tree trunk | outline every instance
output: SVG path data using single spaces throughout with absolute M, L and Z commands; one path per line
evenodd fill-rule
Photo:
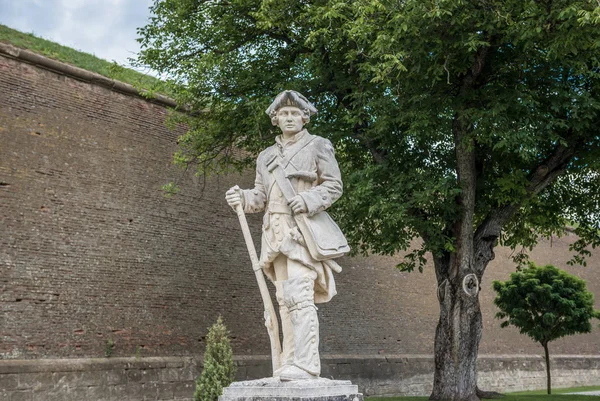
M 459 111 L 454 115 L 453 128 L 457 166 L 457 178 L 461 191 L 456 200 L 459 210 L 459 215 L 452 230 L 455 238 L 455 251 L 434 259 L 438 288 L 438 299 L 440 306 L 440 316 L 436 330 L 435 345 L 435 368 L 433 390 L 430 400 L 461 401 L 480 401 L 477 392 L 477 372 L 476 367 L 478 348 L 482 331 L 482 319 L 478 295 L 481 275 L 490 258 L 487 254 L 492 252 L 482 252 L 478 249 L 487 250 L 480 243 L 476 243 L 473 232 L 477 173 L 475 164 L 474 141 L 472 133 L 472 124 L 464 117 L 464 113 Z
M 461 401 L 480 401 L 477 392 L 477 372 L 476 368 L 478 349 L 482 331 L 482 318 L 479 300 L 479 278 L 470 266 L 452 266 L 453 261 L 448 260 L 442 264 L 449 264 L 442 271 L 454 271 L 458 273 L 453 277 L 438 274 L 438 298 L 440 306 L 440 316 L 436 331 L 435 342 L 435 369 L 433 390 L 429 400 Z
M 547 394 L 551 395 L 551 380 L 550 363 L 549 354 L 548 343 L 546 343 L 548 342 L 542 343 L 545 353 L 546 370 L 547 376 Z

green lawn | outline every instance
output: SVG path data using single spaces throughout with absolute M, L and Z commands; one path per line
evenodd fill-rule
M 501 400 L 508 401 L 550 401 L 554 400 L 575 401 L 593 401 L 597 399 L 600 400 L 600 397 L 593 397 L 582 395 L 570 395 L 564 394 L 569 392 L 592 391 L 600 391 L 600 386 L 594 386 L 590 387 L 580 387 L 561 389 L 552 389 L 553 395 L 547 395 L 545 390 L 539 390 L 506 394 Z M 428 400 L 428 397 L 368 397 L 367 401 L 424 401 Z
M 95 72 L 112 79 L 128 83 L 138 88 L 151 89 L 161 82 L 154 77 L 120 66 L 114 62 L 110 62 L 99 58 L 91 54 L 80 51 L 37 37 L 33 34 L 21 32 L 0 24 L 0 42 L 9 43 L 17 47 L 31 50 L 37 53 L 53 59 L 73 65 L 89 71 Z
M 600 397 L 593 397 L 582 395 L 576 395 L 556 394 L 548 395 L 522 394 L 524 395 L 507 394 L 506 396 L 499 399 L 505 401 L 557 401 L 561 400 L 566 401 L 594 401 Z M 368 397 L 367 401 L 424 401 L 428 400 L 428 397 Z
M 562 388 L 556 389 L 552 389 L 552 394 L 561 394 L 573 392 L 594 391 L 600 391 L 600 386 L 588 386 L 584 387 Z M 542 395 L 546 394 L 546 390 L 544 388 L 543 390 L 539 390 L 523 392 L 517 392 L 511 394 L 515 395 Z M 595 399 L 590 399 L 588 400 L 592 401 Z

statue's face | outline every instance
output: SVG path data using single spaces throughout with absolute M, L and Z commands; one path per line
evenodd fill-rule
M 297 133 L 302 130 L 304 124 L 303 119 L 303 112 L 298 107 L 290 106 L 286 106 L 281 108 L 277 111 L 277 117 L 278 125 L 285 137 L 286 136 L 293 135 Z

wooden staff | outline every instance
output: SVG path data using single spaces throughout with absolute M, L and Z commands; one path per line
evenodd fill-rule
M 274 372 L 281 367 L 281 346 L 279 338 L 279 327 L 277 317 L 262 270 L 260 266 L 257 254 L 250 232 L 243 208 L 239 203 L 235 208 L 242 230 L 257 281 L 264 306 L 264 318 L 270 340 L 272 359 L 272 367 Z

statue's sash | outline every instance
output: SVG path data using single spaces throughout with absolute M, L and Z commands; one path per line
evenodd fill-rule
M 340 228 L 326 211 L 322 211 L 310 216 L 306 213 L 294 214 L 294 218 L 303 237 L 310 253 L 313 258 L 320 261 L 337 258 L 349 252 L 350 248 Z M 296 195 L 296 192 L 286 175 L 282 164 L 283 160 L 279 156 L 275 156 L 267 165 L 268 169 L 272 174 L 283 195 L 288 202 Z

